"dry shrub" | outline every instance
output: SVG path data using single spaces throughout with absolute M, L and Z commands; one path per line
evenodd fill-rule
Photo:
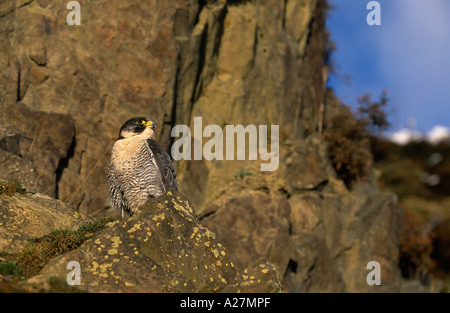
M 419 214 L 405 208 L 404 211 L 404 225 L 399 247 L 400 253 L 400 268 L 402 272 L 402 276 L 406 278 L 418 279 L 424 283 L 426 283 L 428 278 L 429 270 L 431 263 L 432 243 L 432 239 L 429 232 L 426 229 L 426 222 Z
M 358 98 L 359 106 L 354 114 L 350 108 L 339 103 L 331 103 L 331 106 L 337 107 L 332 115 L 328 119 L 323 138 L 328 142 L 328 154 L 331 162 L 338 175 L 344 182 L 348 188 L 351 188 L 352 184 L 356 182 L 365 182 L 369 176 L 373 162 L 373 157 L 370 148 L 371 137 L 378 135 L 387 128 L 389 124 L 384 110 L 388 102 L 387 91 L 383 90 L 382 94 L 378 102 L 372 101 L 369 93 Z M 331 99 L 335 102 L 339 100 Z
M 375 136 L 380 134 L 389 127 L 389 124 L 385 110 L 388 102 L 387 94 L 386 90 L 383 89 L 378 102 L 372 101 L 370 94 L 364 94 L 358 98 L 358 103 L 359 105 L 356 111 L 355 115 L 357 119 L 364 127 L 367 133 L 372 136 Z
M 0 184 L 0 195 L 12 196 L 16 193 L 20 193 L 22 194 L 26 193 L 26 189 L 21 185 L 21 183 L 16 180 L 9 180 L 7 181 L 1 181 Z
M 352 183 L 356 181 L 366 181 L 372 164 L 372 157 L 369 148 L 369 138 L 363 126 L 353 115 L 351 111 L 348 107 L 343 107 L 340 111 L 334 114 L 331 118 L 329 126 L 324 133 L 324 138 L 328 143 L 328 153 L 331 163 L 339 176 L 344 182 L 348 188 L 351 188 Z

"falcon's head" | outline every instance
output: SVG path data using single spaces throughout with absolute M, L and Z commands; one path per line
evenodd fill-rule
M 119 135 L 119 139 L 126 139 L 138 135 L 144 135 L 149 138 L 153 138 L 155 136 L 154 129 L 156 128 L 156 124 L 147 117 L 136 117 L 130 119 L 123 124 L 120 130 Z

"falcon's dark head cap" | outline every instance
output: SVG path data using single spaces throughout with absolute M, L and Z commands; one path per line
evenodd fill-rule
M 132 137 L 138 135 L 145 135 L 151 139 L 154 135 L 153 131 L 156 127 L 156 125 L 150 118 L 146 117 L 136 117 L 128 120 L 123 124 L 120 130 L 119 135 L 119 139 L 124 139 Z

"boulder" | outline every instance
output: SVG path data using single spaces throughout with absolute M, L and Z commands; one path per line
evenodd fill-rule
M 178 192 L 169 192 L 156 199 L 149 199 L 137 213 L 127 220 L 113 222 L 108 228 L 96 233 L 77 249 L 55 258 L 46 265 L 38 276 L 31 279 L 30 284 L 43 286 L 50 277 L 56 277 L 65 280 L 68 274 L 67 265 L 70 261 L 79 262 L 81 269 L 81 289 L 93 292 L 192 292 L 245 291 L 278 292 L 282 290 L 275 268 L 263 260 L 253 264 L 244 273 L 244 277 L 238 277 L 233 260 L 226 248 L 214 233 L 201 224 L 188 200 Z
M 6 151 L 0 148 L 0 164 L 2 165 L 0 168 L 0 180 L 8 181 L 9 180 L 16 180 L 22 183 L 27 186 L 34 186 L 37 180 L 37 174 L 32 162 L 21 157 L 17 155 Z
M 66 204 L 59 200 L 52 199 L 48 196 L 33 192 L 21 186 L 16 182 L 0 181 L 1 187 L 11 183 L 15 189 L 16 187 L 21 192 L 5 193 L 0 193 L 0 251 L 5 251 L 11 254 L 15 254 L 21 251 L 27 242 L 27 239 L 42 236 L 54 230 L 61 229 L 74 229 L 92 220 L 92 218 L 84 214 L 76 212 Z
M 58 185 L 63 169 L 68 165 L 68 159 L 72 156 L 75 143 L 75 134 L 74 123 L 71 115 L 65 114 L 33 110 L 22 102 L 18 102 L 13 104 L 2 112 L 2 119 L 0 122 L 5 130 L 2 135 L 0 131 L 0 148 L 17 156 L 7 163 L 17 163 L 24 164 L 22 171 L 27 174 L 34 171 L 30 177 L 26 177 L 28 175 L 19 174 L 15 178 L 34 186 L 39 192 L 50 196 L 54 198 L 58 196 Z M 34 177 L 34 182 L 29 180 Z M 26 180 L 21 180 L 24 176 Z M 32 167 L 33 171 L 29 170 Z

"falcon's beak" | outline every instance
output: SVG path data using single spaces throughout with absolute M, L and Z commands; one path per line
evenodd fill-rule
M 152 128 L 150 129 L 155 129 L 157 127 L 156 123 L 155 123 L 151 121 L 150 121 L 146 123 L 146 126 Z

